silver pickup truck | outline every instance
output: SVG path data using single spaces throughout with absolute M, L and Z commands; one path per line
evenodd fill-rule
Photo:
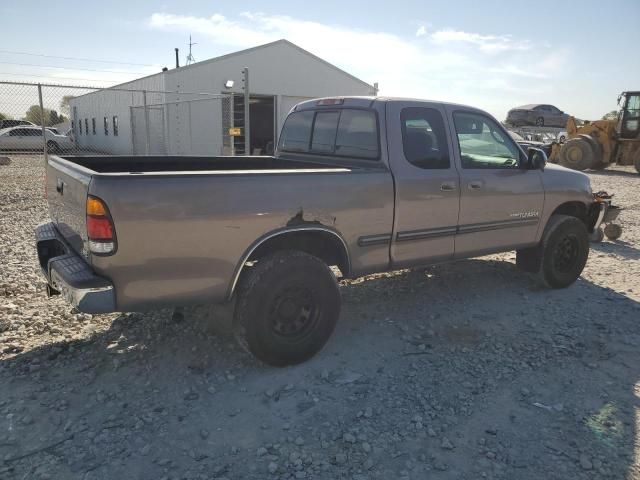
M 321 349 L 331 335 L 340 312 L 340 296 L 335 275 L 351 278 L 374 272 L 430 264 L 516 249 L 518 267 L 536 274 L 550 288 L 568 287 L 580 276 L 589 255 L 589 237 L 602 217 L 586 175 L 546 163 L 544 152 L 533 149 L 526 154 L 495 119 L 483 111 L 467 106 L 407 99 L 350 97 L 313 100 L 298 104 L 288 116 L 274 157 L 203 157 L 49 156 L 45 181 L 51 221 L 36 228 L 37 250 L 50 295 L 60 293 L 77 309 L 91 313 L 133 311 L 198 304 L 234 302 L 234 327 L 241 344 L 263 361 L 276 366 L 305 361 Z

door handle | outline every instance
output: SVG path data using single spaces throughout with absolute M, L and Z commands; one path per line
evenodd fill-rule
M 454 191 L 456 188 L 456 184 L 453 182 L 444 182 L 446 183 L 442 183 L 440 188 L 442 192 L 443 191 Z
M 468 188 L 474 190 L 481 189 L 483 185 L 483 182 L 481 181 L 472 181 L 468 183 Z

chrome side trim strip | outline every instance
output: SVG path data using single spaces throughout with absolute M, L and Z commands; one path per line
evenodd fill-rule
M 416 230 L 412 231 L 398 232 L 396 236 L 396 241 L 409 241 L 430 238 L 454 235 L 458 229 L 455 227 L 444 227 L 442 228 L 428 229 Z
M 517 219 L 498 222 L 494 222 L 475 224 L 464 225 L 458 227 L 458 234 L 473 233 L 507 228 L 511 228 L 519 226 L 537 225 L 540 221 L 537 218 L 533 219 Z
M 387 244 L 392 240 L 392 236 L 389 232 L 388 234 L 383 234 L 364 236 L 358 238 L 358 246 L 363 247 L 378 245 Z

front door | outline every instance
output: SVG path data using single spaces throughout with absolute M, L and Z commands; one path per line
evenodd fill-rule
M 504 129 L 493 119 L 481 113 L 461 110 L 454 106 L 448 106 L 448 113 L 456 138 L 456 158 L 460 168 L 460 211 L 458 231 L 455 242 L 455 257 L 466 257 L 523 246 L 534 245 L 544 201 L 544 192 L 540 171 L 523 168 L 526 157 Z
M 454 162 L 450 136 L 445 121 L 445 110 L 441 105 L 425 103 L 418 108 L 415 103 L 391 102 L 387 104 L 387 127 L 389 131 L 389 149 L 395 182 L 395 203 L 396 207 L 393 232 L 393 238 L 390 255 L 393 266 L 397 267 L 436 260 L 452 259 L 459 208 L 459 176 Z

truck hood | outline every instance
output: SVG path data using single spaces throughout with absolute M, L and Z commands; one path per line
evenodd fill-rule
M 545 187 L 545 191 L 565 192 L 579 195 L 584 198 L 585 203 L 593 201 L 591 185 L 589 177 L 584 173 L 563 167 L 555 164 L 547 163 L 541 177 Z

